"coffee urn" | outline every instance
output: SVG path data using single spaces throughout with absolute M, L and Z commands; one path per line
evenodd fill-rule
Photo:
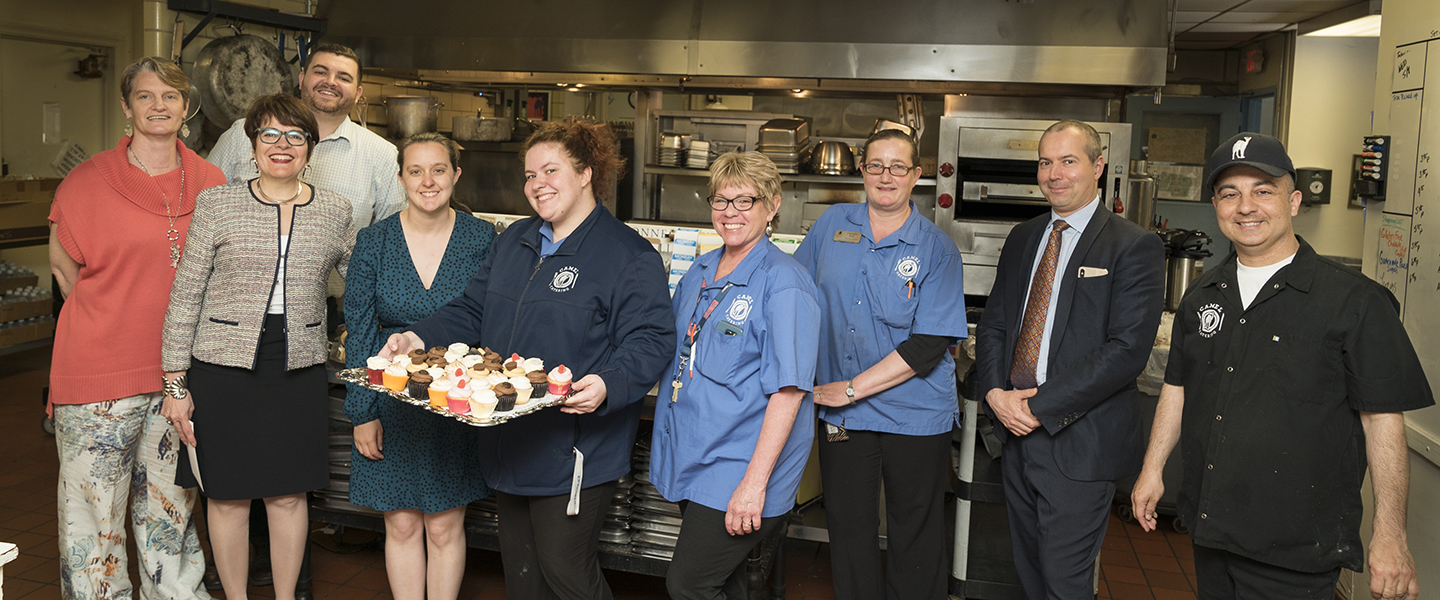
M 1172 312 L 1178 310 L 1182 297 L 1194 279 L 1202 272 L 1204 259 L 1213 255 L 1207 247 L 1212 240 L 1209 236 L 1199 230 L 1167 229 L 1158 232 L 1165 246 L 1167 259 L 1166 269 L 1165 310 Z

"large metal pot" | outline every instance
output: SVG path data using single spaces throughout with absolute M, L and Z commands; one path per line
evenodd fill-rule
M 456 140 L 462 141 L 505 142 L 511 140 L 515 121 L 514 117 L 485 117 L 477 115 L 475 116 L 457 116 L 452 118 L 452 135 Z
M 391 96 L 384 98 L 382 104 L 386 107 L 387 121 L 387 137 L 397 141 L 418 133 L 438 131 L 438 117 L 441 104 L 437 98 L 429 96 Z

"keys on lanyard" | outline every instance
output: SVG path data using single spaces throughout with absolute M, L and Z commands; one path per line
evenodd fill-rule
M 733 283 L 727 282 L 715 299 L 709 304 L 698 322 L 692 318 L 686 333 L 687 339 L 680 349 L 680 359 L 672 385 L 672 392 L 671 403 L 677 402 L 680 389 L 684 385 L 681 380 L 682 374 L 689 371 L 689 376 L 693 380 L 693 368 L 692 359 L 698 333 L 704 326 L 717 306 L 727 297 Z M 702 280 L 702 290 L 708 285 Z M 699 299 L 697 295 L 697 309 L 699 304 Z

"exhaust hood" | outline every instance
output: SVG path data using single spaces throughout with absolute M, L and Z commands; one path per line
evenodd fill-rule
M 1167 25 L 1165 0 L 725 0 L 535 0 L 524 2 L 409 0 L 346 0 L 321 3 L 320 16 L 330 19 L 325 40 L 355 47 L 368 68 L 399 72 L 569 73 L 665 77 L 682 81 L 773 79 L 924 81 L 950 83 L 1149 87 L 1165 84 Z

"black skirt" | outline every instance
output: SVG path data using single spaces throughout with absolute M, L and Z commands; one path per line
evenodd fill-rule
M 327 383 L 324 364 L 286 371 L 287 350 L 283 315 L 267 315 L 261 335 L 254 370 L 216 365 L 193 359 L 187 376 L 194 405 L 193 419 L 202 492 L 206 497 L 221 500 L 241 500 L 282 496 L 311 491 L 328 485 Z M 184 488 L 197 487 L 186 450 L 180 452 L 176 483 Z

